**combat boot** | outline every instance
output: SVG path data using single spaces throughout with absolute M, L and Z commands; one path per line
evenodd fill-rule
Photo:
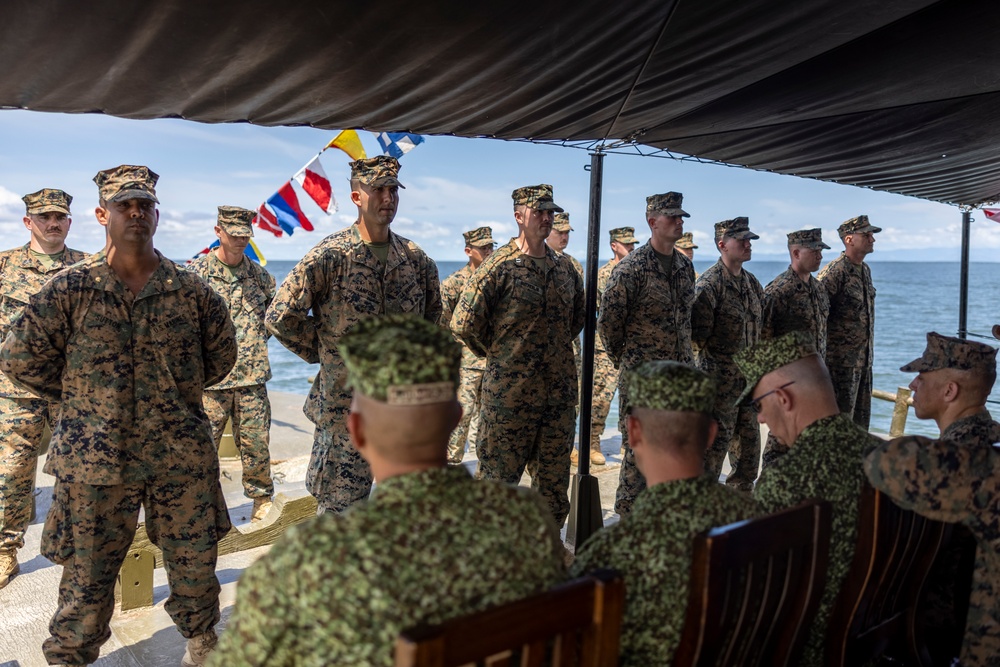
M 213 628 L 206 632 L 188 639 L 184 655 L 181 662 L 182 667 L 197 667 L 203 665 L 206 661 L 208 656 L 215 647 L 218 641 L 218 638 Z
M 259 497 L 254 499 L 251 522 L 257 522 L 263 520 L 270 510 L 273 504 L 271 497 Z
M 5 587 L 9 582 L 19 571 L 19 564 L 16 557 L 16 549 L 0 550 L 0 588 Z
M 590 462 L 595 465 L 606 465 L 606 459 L 600 449 L 592 449 L 590 452 Z

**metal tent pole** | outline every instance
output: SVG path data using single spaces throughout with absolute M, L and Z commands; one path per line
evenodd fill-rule
M 580 399 L 580 427 L 578 469 L 571 482 L 571 504 L 566 539 L 578 549 L 595 532 L 603 526 L 603 517 L 598 480 L 591 474 L 589 457 L 591 434 L 594 358 L 597 305 L 597 283 L 601 219 L 601 206 L 604 154 L 599 151 L 591 153 L 590 173 L 591 179 L 585 279 L 585 306 L 586 316 L 583 335 Z
M 963 339 L 967 337 L 968 295 L 968 289 L 970 242 L 971 214 L 970 210 L 962 210 L 962 236 L 961 259 L 960 290 L 960 308 L 959 317 L 958 336 Z

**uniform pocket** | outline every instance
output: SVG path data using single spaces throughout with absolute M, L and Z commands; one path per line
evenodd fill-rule
M 53 501 L 45 519 L 40 548 L 40 552 L 44 557 L 57 564 L 62 565 L 68 562 L 74 554 L 72 528 L 72 520 L 69 508 L 69 495 L 68 490 L 64 485 L 57 481 L 53 493 Z

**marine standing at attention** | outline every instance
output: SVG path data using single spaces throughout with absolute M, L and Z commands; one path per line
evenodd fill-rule
M 486 364 L 485 359 L 478 357 L 463 345 L 461 380 L 458 393 L 458 398 L 463 410 L 461 418 L 449 441 L 448 460 L 449 464 L 458 464 L 462 461 L 467 439 L 474 447 L 480 426 L 479 398 L 483 374 Z M 444 328 L 449 328 L 452 317 L 466 283 L 471 275 L 493 251 L 495 246 L 490 227 L 484 226 L 463 233 L 466 254 L 470 262 L 441 282 L 442 304 L 442 314 L 440 322 Z
M 685 232 L 679 241 L 675 244 L 675 248 L 681 251 L 693 264 L 694 252 L 698 247 L 693 240 L 693 233 L 689 232 Z M 698 277 L 697 271 L 695 276 Z
M 526 468 L 532 479 L 532 487 L 541 493 L 560 527 L 569 513 L 568 487 L 571 451 L 575 432 L 575 407 L 578 395 L 572 344 L 585 323 L 584 292 L 581 276 L 564 256 L 559 255 L 544 243 L 552 227 L 553 213 L 563 211 L 553 200 L 552 186 L 545 184 L 518 188 L 511 193 L 519 235 L 488 257 L 468 281 L 450 325 L 453 332 L 476 355 L 487 358 L 480 399 L 481 425 L 477 445 L 479 478 L 517 484 Z
M 694 272 L 691 262 L 683 254 L 674 251 L 674 245 L 683 233 L 683 218 L 690 215 L 682 209 L 683 195 L 677 191 L 647 196 L 645 216 L 652 234 L 649 241 L 620 261 L 612 273 L 601 300 L 597 328 L 607 354 L 621 374 L 645 361 L 671 360 L 690 364 L 693 360 L 691 338 L 691 309 L 694 296 Z M 623 517 L 630 512 L 633 502 L 646 485 L 628 443 L 627 418 L 629 405 L 627 387 L 619 386 L 619 427 L 624 451 L 616 494 L 615 511 Z
M 162 550 L 170 594 L 163 606 L 188 642 L 182 665 L 201 665 L 217 640 L 213 627 L 220 620 L 219 583 L 215 573 L 218 541 L 231 527 L 219 479 L 219 464 L 208 419 L 202 406 L 203 389 L 227 376 L 237 357 L 235 333 L 225 302 L 201 277 L 180 268 L 153 248 L 158 219 L 155 190 L 158 176 L 146 167 L 125 165 L 96 174 L 100 203 L 94 214 L 106 231 L 106 249 L 55 276 L 33 298 L 0 349 L 0 368 L 16 384 L 60 406 L 44 470 L 56 478 L 52 503 L 43 530 L 40 554 L 63 567 L 57 604 L 42 651 L 50 664 L 88 664 L 97 660 L 101 645 L 110 637 L 115 581 L 136 532 L 140 506 L 144 509 L 146 530 L 152 542 Z
M 215 231 L 221 245 L 190 264 L 189 269 L 204 278 L 224 299 L 237 332 L 238 354 L 236 365 L 222 381 L 206 389 L 203 400 L 205 409 L 212 425 L 213 438 L 218 448 L 227 422 L 232 417 L 233 436 L 242 461 L 242 482 L 245 495 L 253 500 L 252 521 L 261 521 L 270 509 L 273 487 L 270 470 L 269 435 L 271 420 L 271 408 L 265 384 L 271 377 L 267 346 L 268 333 L 264 324 L 265 312 L 275 295 L 275 279 L 261 266 L 245 256 L 244 251 L 253 233 L 251 225 L 256 215 L 254 211 L 232 206 L 219 206 Z
M 364 320 L 340 339 L 340 351 L 354 395 L 347 423 L 355 446 L 369 463 L 378 483 L 371 500 L 341 515 L 324 515 L 288 530 L 240 579 L 236 607 L 210 664 L 278 667 L 307 664 L 392 666 L 394 641 L 402 630 L 421 623 L 434 624 L 543 591 L 563 579 L 565 551 L 545 503 L 531 490 L 496 483 L 474 481 L 462 466 L 446 466 L 447 442 L 461 411 L 455 395 L 462 352 L 450 333 L 411 314 Z
M 882 442 L 865 458 L 865 471 L 873 486 L 888 495 L 896 504 L 934 520 L 963 524 L 974 536 L 977 543 L 971 595 L 959 661 L 963 667 L 995 667 L 1000 665 L 1000 500 L 1000 454 L 994 445 L 1000 441 L 1000 424 L 993 419 L 985 405 L 996 379 L 996 349 L 986 344 L 943 336 L 933 332 L 927 334 L 927 346 L 921 357 L 903 366 L 900 371 L 919 373 L 910 385 L 913 390 L 913 406 L 918 419 L 934 419 L 941 432 L 938 440 L 917 436 L 905 436 L 887 443 Z M 954 595 L 954 579 L 948 580 L 952 591 L 945 591 L 944 602 Z
M 692 336 L 697 366 L 716 380 L 718 387 L 715 417 L 719 424 L 718 435 L 707 453 L 706 472 L 718 479 L 728 452 L 732 469 L 725 483 L 749 493 L 757 476 L 760 453 L 760 431 L 754 415 L 746 406 L 737 404 L 736 398 L 744 391 L 745 381 L 732 357 L 756 343 L 760 335 L 763 303 L 763 289 L 755 276 L 742 266 L 751 259 L 751 241 L 760 237 L 750 231 L 748 217 L 738 217 L 715 224 L 715 239 L 721 258 L 700 276 L 696 284 L 692 318 Z
M 578 576 L 597 568 L 610 568 L 624 575 L 626 594 L 619 664 L 623 667 L 670 665 L 684 625 L 694 536 L 703 531 L 759 515 L 756 503 L 746 495 L 719 484 L 704 474 L 705 451 L 718 428 L 712 417 L 715 400 L 715 383 L 710 377 L 688 365 L 670 361 L 648 361 L 623 375 L 622 384 L 627 387 L 632 409 L 626 419 L 630 445 L 638 467 L 650 486 L 639 496 L 630 515 L 617 524 L 600 531 L 587 541 L 571 566 L 571 576 Z
M 0 372 L 0 589 L 20 570 L 15 552 L 24 545 L 24 535 L 29 523 L 37 464 L 45 423 L 51 424 L 57 408 L 46 399 L 17 387 Z M 26 245 L 0 252 L 0 344 L 4 340 L 30 300 L 55 273 L 85 258 L 87 254 L 66 247 L 65 240 L 72 223 L 70 209 L 72 197 L 61 190 L 47 188 L 22 197 L 27 209 L 22 221 L 31 235 Z
M 882 229 L 871 225 L 865 214 L 840 224 L 838 232 L 845 246 L 845 251 L 821 270 L 817 278 L 828 293 L 830 305 L 826 359 L 841 411 L 852 416 L 855 422 L 866 429 L 870 426 L 875 308 L 875 292 L 869 267 L 864 261 L 865 256 L 873 252 L 875 240 L 874 235 Z
M 309 363 L 320 363 L 320 369 L 307 397 L 304 413 L 316 425 L 306 484 L 309 491 L 318 500 L 318 511 L 340 512 L 369 496 L 373 478 L 368 464 L 351 445 L 346 425 L 351 393 L 344 388 L 345 370 L 336 346 L 341 335 L 359 320 L 394 313 L 414 313 L 436 324 L 443 312 L 436 264 L 414 242 L 394 234 L 389 227 L 396 214 L 399 199 L 398 160 L 384 155 L 351 162 L 351 199 L 358 210 L 358 220 L 348 228 L 330 235 L 306 254 L 284 280 L 266 314 L 266 326 L 284 346 Z
M 568 213 L 562 211 L 555 214 L 551 231 L 544 242 L 557 253 L 568 258 L 571 263 L 577 272 L 583 277 L 583 269 L 581 263 L 575 258 L 565 252 L 569 239 L 570 232 L 574 231 L 570 224 Z

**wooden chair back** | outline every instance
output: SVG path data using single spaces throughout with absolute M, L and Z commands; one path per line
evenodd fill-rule
M 773 665 L 779 667 L 797 665 L 825 585 L 831 526 L 831 508 L 827 501 L 808 501 L 798 506 L 770 515 L 710 530 L 695 537 L 686 621 L 672 665 L 678 667 Z
M 395 643 L 395 667 L 456 667 L 466 665 L 501 667 L 517 664 L 526 667 L 549 665 L 560 667 L 615 667 L 618 661 L 620 628 L 624 606 L 624 584 L 619 574 L 608 570 L 599 570 L 528 598 L 434 625 L 419 626 L 402 632 Z
M 931 665 L 930 656 L 916 628 L 917 604 L 938 551 L 950 533 L 950 526 L 900 508 L 882 493 L 865 483 L 860 497 L 857 547 L 851 566 L 831 615 L 827 630 L 826 663 L 827 667 L 843 667 L 863 664 L 891 648 L 894 656 L 909 665 Z

